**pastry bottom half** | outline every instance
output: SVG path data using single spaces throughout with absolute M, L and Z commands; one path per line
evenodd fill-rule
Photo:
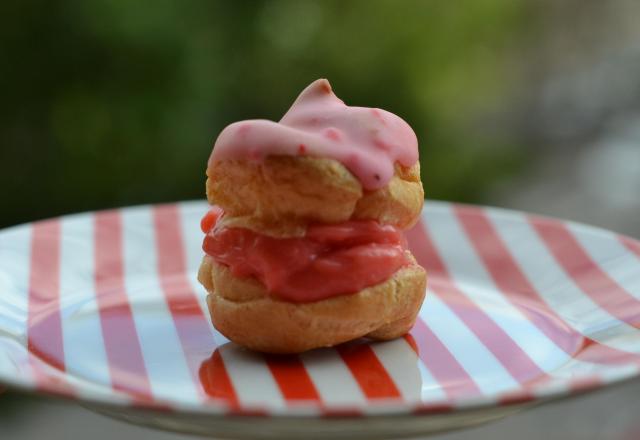
M 411 264 L 400 269 L 384 282 L 366 288 L 356 293 L 341 295 L 314 302 L 298 303 L 280 300 L 267 293 L 265 286 L 254 278 L 235 277 L 226 266 L 217 263 L 209 256 L 205 256 L 197 277 L 209 293 L 207 302 L 214 327 L 233 342 L 257 351 L 272 353 L 298 353 L 321 347 L 328 347 L 362 337 L 378 340 L 394 339 L 407 333 L 413 325 L 424 298 L 426 286 L 426 271 L 411 258 Z

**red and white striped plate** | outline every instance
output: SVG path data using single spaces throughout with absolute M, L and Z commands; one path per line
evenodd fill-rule
M 208 206 L 191 202 L 74 215 L 11 228 L 0 232 L 0 382 L 18 389 L 61 395 L 115 417 L 162 428 L 235 437 L 268 438 L 312 433 L 315 437 L 380 437 L 422 433 L 464 426 L 507 414 L 524 405 L 572 395 L 638 376 L 640 368 L 640 242 L 596 228 L 496 209 L 427 202 L 421 222 L 407 234 L 411 249 L 429 273 L 429 290 L 416 327 L 405 338 L 385 343 L 359 342 L 296 356 L 263 356 L 234 346 L 212 328 L 196 273 L 202 254 L 199 221 Z

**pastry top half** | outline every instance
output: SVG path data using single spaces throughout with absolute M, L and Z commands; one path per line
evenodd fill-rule
M 327 81 L 321 78 L 307 87 L 280 121 L 254 120 L 238 122 L 225 127 L 216 142 L 207 167 L 207 194 L 209 202 L 223 208 L 226 214 L 223 220 L 229 226 L 243 227 L 276 237 L 303 235 L 307 223 L 338 223 L 350 220 L 370 219 L 402 229 L 408 228 L 415 223 L 422 208 L 424 196 L 419 171 L 417 139 L 409 125 L 398 116 L 380 109 L 348 106 L 336 97 Z
M 280 121 L 254 120 L 236 122 L 226 127 L 218 137 L 208 164 L 207 192 L 209 200 L 223 210 L 212 209 L 203 220 L 204 250 L 215 262 L 228 268 L 232 276 L 242 278 L 253 277 L 264 286 L 269 295 L 294 303 L 309 303 L 357 292 L 390 279 L 398 271 L 413 264 L 402 230 L 412 226 L 419 216 L 424 200 L 419 174 L 417 138 L 408 124 L 396 115 L 379 109 L 347 106 L 335 96 L 327 80 L 317 80 L 305 89 Z

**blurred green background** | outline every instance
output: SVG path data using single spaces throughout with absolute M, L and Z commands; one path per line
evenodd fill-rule
M 205 163 L 216 136 L 227 123 L 244 118 L 280 119 L 300 90 L 319 76 L 329 78 L 337 94 L 349 104 L 385 108 L 404 117 L 414 128 L 420 140 L 423 178 L 428 198 L 498 204 L 574 217 L 576 192 L 585 186 L 579 181 L 567 186 L 566 172 L 548 168 L 559 161 L 576 169 L 569 159 L 602 133 L 603 123 L 639 107 L 637 51 L 619 61 L 630 45 L 638 46 L 638 27 L 629 12 L 638 12 L 637 2 L 482 0 L 447 2 L 433 0 L 219 1 L 178 1 L 70 0 L 60 1 L 28 0 L 0 2 L 0 85 L 0 186 L 4 195 L 0 227 L 71 212 L 143 203 L 203 198 Z M 620 185 L 640 190 L 640 172 L 624 164 L 640 159 L 627 149 L 616 156 L 627 173 Z M 615 189 L 603 192 L 622 194 L 624 207 L 638 198 L 638 193 Z M 539 183 L 552 181 L 555 175 L 557 191 L 550 187 L 540 193 Z M 592 205 L 592 193 L 576 207 Z M 566 188 L 574 189 L 558 201 L 554 199 Z M 599 72 L 604 62 L 612 72 Z M 608 219 L 586 218 L 599 224 Z
M 423 177 L 428 198 L 499 204 L 583 219 L 579 210 L 611 192 L 623 200 L 613 208 L 636 211 L 640 186 L 640 172 L 630 165 L 640 163 L 640 134 L 631 132 L 631 145 L 576 164 L 570 159 L 598 140 L 611 122 L 638 111 L 640 96 L 638 58 L 637 2 L 482 0 L 441 1 L 431 0 L 368 0 L 178 1 L 71 0 L 59 1 L 29 0 L 0 2 L 0 185 L 3 195 L 0 227 L 70 212 L 142 203 L 202 198 L 205 163 L 216 135 L 229 122 L 247 118 L 279 119 L 302 88 L 318 77 L 329 77 L 337 94 L 350 104 L 385 108 L 402 116 L 413 126 L 420 140 Z M 595 168 L 622 167 L 622 177 L 616 177 L 619 188 L 587 190 Z M 617 137 L 628 126 L 637 126 L 637 118 L 612 130 Z M 572 180 L 558 163 L 581 172 Z M 586 217 L 590 221 L 607 224 L 608 218 Z M 540 190 L 540 182 L 557 186 Z M 631 230 L 625 222 L 618 229 Z
M 139 203 L 202 198 L 205 163 L 217 133 L 229 122 L 247 118 L 280 119 L 298 93 L 315 78 L 328 77 L 339 96 L 349 104 L 382 107 L 403 116 L 414 128 L 420 140 L 426 191 L 430 197 L 480 202 L 486 187 L 520 169 L 527 155 L 505 129 L 481 130 L 476 127 L 518 88 L 518 71 L 509 67 L 510 58 L 530 32 L 537 12 L 535 5 L 511 0 L 478 0 L 455 2 L 419 1 L 243 1 L 131 2 L 111 0 L 71 1 L 56 2 L 42 1 L 7 2 L 0 6 L 0 37 L 3 61 L 0 73 L 4 91 L 0 101 L 1 185 L 8 199 L 0 216 L 1 226 L 64 213 Z

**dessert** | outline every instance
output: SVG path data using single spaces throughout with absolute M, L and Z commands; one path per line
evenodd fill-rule
M 347 106 L 335 96 L 327 80 L 319 79 L 307 87 L 280 121 L 254 120 L 236 122 L 226 127 L 216 140 L 207 168 L 207 198 L 213 207 L 202 220 L 204 258 L 197 277 L 209 293 L 207 300 L 214 326 L 232 341 L 258 351 L 277 353 L 296 353 L 319 347 L 331 346 L 361 337 L 383 340 L 404 335 L 413 324 L 425 294 L 426 274 L 409 252 L 402 231 L 416 223 L 422 208 L 424 196 L 419 174 L 417 139 L 409 125 L 396 115 L 379 109 Z

